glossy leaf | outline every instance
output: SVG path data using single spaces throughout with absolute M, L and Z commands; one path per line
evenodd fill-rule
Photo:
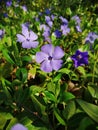
M 76 100 L 81 107 L 88 115 L 89 116 L 96 122 L 98 123 L 98 106 L 95 105 L 82 100 L 78 99 Z
M 56 102 L 56 98 L 55 97 L 52 93 L 48 91 L 44 91 L 44 93 L 48 101 L 49 100 L 55 102 Z
M 75 98 L 75 97 L 72 93 L 68 92 L 64 92 L 62 95 L 61 100 L 62 98 L 62 101 L 66 102 L 70 100 Z
M 55 108 L 54 113 L 54 114 L 59 122 L 61 124 L 66 126 L 66 122 L 64 120 L 59 114 Z

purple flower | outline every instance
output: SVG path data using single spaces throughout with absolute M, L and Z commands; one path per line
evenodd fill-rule
M 5 33 L 5 31 L 4 30 L 0 30 L 0 39 L 3 38 L 3 37 Z
M 62 34 L 66 36 L 70 31 L 70 27 L 69 29 L 67 25 L 61 25 L 61 28 Z
M 14 125 L 11 129 L 12 130 L 28 130 L 26 127 L 21 124 L 18 123 Z
M 76 25 L 77 24 L 80 24 L 81 20 L 80 19 L 77 15 L 74 16 L 70 19 L 75 20 Z
M 40 20 L 38 16 L 34 17 L 36 22 L 40 22 Z
M 45 19 L 46 23 L 50 26 L 48 27 L 52 27 L 53 23 L 50 17 L 49 16 L 45 16 Z
M 43 30 L 43 34 L 42 34 L 44 38 L 44 40 L 48 42 L 49 43 L 51 43 L 51 39 L 49 38 L 50 34 L 50 29 L 47 25 L 43 24 L 41 25 L 40 26 L 40 30 Z
M 6 6 L 9 7 L 12 5 L 12 0 L 10 0 L 6 2 Z
M 9 14 L 5 13 L 2 15 L 6 18 L 9 16 L 7 15 Z
M 98 35 L 96 33 L 92 32 L 90 32 L 87 36 L 85 40 L 86 43 L 90 43 L 93 44 L 94 42 L 98 37 Z
M 52 14 L 51 17 L 52 20 L 54 21 L 55 18 L 58 18 L 56 16 Z
M 50 32 L 50 28 L 46 25 L 45 24 L 41 24 L 40 26 L 40 30 L 43 30 L 45 32 Z
M 77 50 L 75 54 L 72 56 L 71 57 L 71 58 L 74 62 L 75 67 L 82 66 L 83 65 L 87 65 L 88 63 L 88 52 L 82 52 L 79 50 Z
M 76 15 L 71 18 L 71 19 L 75 21 L 76 29 L 78 32 L 82 32 L 82 31 L 80 27 L 80 22 L 81 22 L 80 18 Z
M 29 31 L 27 27 L 22 27 L 22 34 L 17 34 L 17 41 L 21 43 L 22 43 L 22 47 L 24 48 L 28 48 L 28 49 L 32 48 L 36 48 L 38 46 L 39 42 L 35 40 L 39 39 L 38 38 L 38 36 L 32 31 L 31 30 Z
M 21 6 L 21 7 L 25 13 L 27 10 L 27 9 L 26 5 L 25 5 Z
M 56 71 L 60 69 L 62 65 L 63 62 L 64 61 L 60 59 L 64 56 L 64 51 L 58 46 L 55 47 L 51 44 L 46 44 L 47 45 L 43 45 L 41 48 L 41 52 L 37 52 L 36 55 L 36 62 L 41 64 L 41 70 L 45 72 L 52 72 L 50 71 L 56 70 Z
M 29 28 L 30 24 L 31 23 L 27 22 L 22 24 L 22 28 L 27 27 L 25 28 Z
M 59 17 L 62 22 L 64 25 L 68 25 L 68 20 L 65 18 L 61 16 Z
M 62 32 L 58 30 L 54 30 L 56 31 L 54 33 L 57 38 L 60 38 L 62 36 Z
M 46 15 L 50 15 L 51 11 L 48 9 L 46 9 L 45 12 Z

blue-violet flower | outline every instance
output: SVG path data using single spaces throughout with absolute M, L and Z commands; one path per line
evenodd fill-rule
M 77 50 L 75 54 L 72 56 L 71 57 L 71 58 L 74 62 L 75 67 L 82 66 L 83 65 L 87 65 L 88 63 L 88 52 L 82 52 L 79 50 Z
M 58 30 L 54 30 L 56 31 L 54 33 L 57 38 L 60 38 L 62 36 L 62 32 Z

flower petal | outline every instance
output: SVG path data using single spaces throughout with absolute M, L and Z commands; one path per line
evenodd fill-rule
M 63 61 L 64 60 L 52 60 L 51 63 L 53 70 L 59 70 L 61 68 Z
M 79 25 L 78 26 L 77 24 L 76 29 L 78 32 L 82 32 L 82 31 Z
M 25 41 L 22 43 L 22 47 L 25 48 L 30 49 L 31 47 L 31 43 L 27 41 Z
M 46 60 L 42 62 L 41 66 L 41 70 L 45 72 L 51 72 L 52 71 L 52 67 L 51 64 L 49 60 Z
M 29 32 L 27 27 L 22 27 L 22 33 L 26 38 L 27 40 L 29 37 Z
M 26 39 L 23 35 L 19 34 L 17 34 L 17 41 L 20 42 L 24 42 Z
M 32 42 L 34 41 L 30 42 L 32 48 L 36 48 L 38 46 L 39 42 L 37 41 Z
M 64 51 L 58 46 L 57 45 L 54 49 L 53 58 L 55 59 L 59 59 L 63 57 L 64 55 Z
M 12 127 L 11 130 L 26 130 L 28 129 L 21 124 L 18 123 Z
M 36 40 L 38 37 L 33 31 L 30 31 L 30 40 Z
M 36 55 L 36 62 L 39 63 L 43 62 L 44 60 L 48 59 L 48 55 L 46 53 L 42 52 L 37 52 Z
M 54 48 L 52 44 L 45 44 L 47 45 L 43 45 L 41 48 L 41 52 L 42 51 L 50 56 L 52 56 L 52 55 Z

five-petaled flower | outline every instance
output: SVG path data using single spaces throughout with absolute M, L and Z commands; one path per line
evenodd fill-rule
M 45 72 L 52 72 L 50 71 L 56 70 L 56 71 L 60 69 L 62 65 L 63 62 L 64 61 L 60 59 L 64 56 L 64 51 L 58 46 L 55 47 L 51 44 L 46 44 L 47 45 L 43 45 L 41 48 L 41 52 L 37 52 L 36 55 L 36 62 L 41 64 L 41 70 Z
M 67 25 L 63 24 L 65 25 L 61 25 L 61 28 L 62 34 L 66 36 L 70 31 L 70 29 Z
M 75 54 L 71 56 L 71 58 L 74 62 L 75 67 L 82 66 L 83 65 L 87 65 L 88 63 L 88 52 L 82 52 L 79 50 L 77 50 Z
M 24 48 L 28 48 L 28 49 L 32 48 L 36 48 L 38 46 L 39 42 L 35 40 L 39 39 L 38 38 L 38 36 L 32 31 L 30 29 L 30 32 L 26 26 L 23 26 L 22 29 L 22 34 L 17 34 L 17 41 L 21 43 L 22 43 L 22 47 Z
M 98 37 L 98 35 L 96 33 L 92 32 L 88 33 L 88 34 L 85 40 L 86 43 L 90 43 L 93 44 L 94 42 Z
M 14 126 L 12 126 L 11 130 L 28 130 L 26 127 L 19 123 L 15 124 Z
M 80 22 L 81 22 L 80 18 L 76 15 L 71 18 L 71 19 L 75 21 L 76 29 L 78 32 L 82 32 L 82 31 L 80 27 Z

